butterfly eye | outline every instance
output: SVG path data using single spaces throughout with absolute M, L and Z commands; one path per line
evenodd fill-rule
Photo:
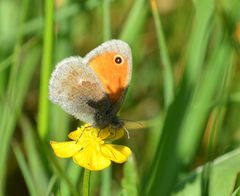
M 123 63 L 123 61 L 124 61 L 122 56 L 118 55 L 115 55 L 114 58 L 115 63 L 119 65 Z

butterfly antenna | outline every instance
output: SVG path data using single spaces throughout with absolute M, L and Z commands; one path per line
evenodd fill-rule
M 127 134 L 127 138 L 130 139 L 130 135 L 128 130 L 124 125 L 123 128 Z

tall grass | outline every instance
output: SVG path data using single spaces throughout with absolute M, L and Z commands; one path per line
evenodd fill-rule
M 79 123 L 59 108 L 48 101 L 48 82 L 51 70 L 58 61 L 69 56 L 76 55 L 83 56 L 101 42 L 114 38 L 122 39 L 130 44 L 133 54 L 133 72 L 132 81 L 124 104 L 119 115 L 124 119 L 143 121 L 143 127 L 137 125 L 130 132 L 130 139 L 125 138 L 121 142 L 131 147 L 134 155 L 123 165 L 113 165 L 104 171 L 91 173 L 90 195 L 205 195 L 239 195 L 240 179 L 238 175 L 240 171 L 239 131 L 240 125 L 240 100 L 239 96 L 240 84 L 239 75 L 240 17 L 239 10 L 240 4 L 238 0 L 222 1 L 203 0 L 185 1 L 167 1 L 145 0 L 101 1 L 94 0 L 80 1 L 15 1 L 1 0 L 0 5 L 0 135 L 1 140 L 0 157 L 0 195 L 79 195 L 82 191 L 83 170 L 70 160 L 56 159 L 48 142 L 52 140 L 66 140 L 68 132 L 75 129 Z
M 54 20 L 53 22 L 54 16 L 54 1 L 52 0 L 46 0 L 44 8 L 45 12 L 44 28 L 43 39 L 43 53 L 42 60 L 40 84 L 39 97 L 39 106 L 38 129 L 40 137 L 45 138 L 47 134 L 48 130 L 48 118 L 49 114 L 48 93 L 48 81 L 49 79 L 52 62 L 53 46 L 53 26 Z

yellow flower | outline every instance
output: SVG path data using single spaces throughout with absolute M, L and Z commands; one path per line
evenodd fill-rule
M 120 138 L 124 135 L 124 129 L 112 130 L 109 126 L 103 129 L 95 128 L 91 126 L 87 124 L 72 132 L 67 136 L 74 141 L 60 142 L 51 141 L 50 143 L 56 155 L 61 158 L 68 158 L 72 157 L 75 163 L 89 170 L 95 171 L 104 169 L 110 165 L 112 160 L 117 163 L 122 163 L 126 161 L 131 154 L 131 150 L 125 146 L 106 143 L 108 141 L 113 141 Z

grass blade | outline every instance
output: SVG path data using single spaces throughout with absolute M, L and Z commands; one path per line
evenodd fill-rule
M 145 0 L 136 0 L 130 12 L 126 22 L 119 37 L 123 40 L 126 41 L 131 44 L 132 43 L 139 37 L 137 36 L 139 33 L 139 32 L 143 26 L 147 15 L 148 7 Z M 133 29 L 134 26 L 134 31 Z
M 189 95 L 186 90 L 192 91 L 186 88 L 184 81 L 182 87 L 173 104 L 169 109 L 163 129 L 163 132 L 154 161 L 155 163 L 155 171 L 153 171 L 150 189 L 150 193 L 153 194 L 169 195 L 173 187 L 176 182 L 179 170 L 184 166 L 188 165 L 192 161 L 200 142 L 204 129 L 204 124 L 208 117 L 212 105 L 211 104 L 213 98 L 218 90 L 220 83 L 222 86 L 222 78 L 224 78 L 226 70 L 229 66 L 231 50 L 225 39 L 220 38 L 215 47 L 215 51 L 210 59 L 201 81 L 199 81 L 199 86 L 196 90 L 194 98 Z M 178 118 L 176 118 L 176 113 L 178 114 Z M 215 76 L 213 80 L 213 75 Z
M 165 107 L 168 108 L 168 107 L 172 102 L 174 98 L 174 85 L 172 71 L 171 65 L 167 49 L 163 30 L 161 22 L 160 15 L 158 14 L 157 1 L 155 0 L 151 0 L 151 3 L 152 11 L 154 19 L 156 30 L 158 40 L 159 52 L 159 56 L 162 63 L 163 68 L 164 86 L 164 95 Z
M 41 68 L 40 89 L 39 107 L 38 120 L 38 131 L 41 138 L 44 139 L 46 138 L 48 130 L 49 103 L 48 96 L 48 83 L 52 64 L 53 48 L 53 39 L 54 9 L 54 1 L 52 0 L 45 0 L 45 18 L 44 23 L 45 21 L 44 33 L 43 54 L 42 64 Z
M 34 132 L 33 128 L 30 124 L 30 123 L 27 118 L 22 118 L 21 121 L 21 126 L 23 133 L 24 146 L 25 148 L 26 154 L 29 164 L 29 168 L 32 174 L 32 179 L 35 183 L 37 185 L 35 189 L 35 192 L 39 195 L 45 195 L 46 193 L 47 188 L 48 184 L 48 176 L 45 168 L 44 167 L 44 161 L 46 161 L 43 156 L 42 152 L 39 151 L 42 149 L 38 149 L 37 146 L 42 146 L 38 144 L 40 143 L 39 142 L 34 134 Z
M 196 12 L 195 21 L 191 35 L 189 44 L 189 48 L 187 56 L 188 56 L 186 71 L 185 77 L 187 78 L 188 84 L 190 87 L 195 85 L 196 83 L 199 79 L 204 60 L 206 53 L 207 46 L 210 33 L 211 29 L 211 21 L 214 9 L 214 1 L 212 0 L 193 0 L 195 4 L 195 8 Z
M 22 64 L 21 68 L 18 73 L 18 77 L 15 79 L 16 81 L 15 85 L 14 90 L 11 97 L 12 97 L 13 101 L 7 99 L 3 100 L 5 101 L 3 105 L 2 111 L 2 116 L 0 126 L 0 130 L 5 130 L 0 132 L 0 133 L 2 140 L 0 151 L 1 155 L 0 160 L 0 195 L 2 194 L 3 195 L 4 190 L 4 186 L 6 171 L 7 164 L 6 163 L 9 145 L 15 126 L 17 119 L 22 107 L 26 93 L 30 84 L 35 67 L 37 64 L 38 59 L 39 55 L 39 50 L 38 46 L 33 48 L 27 49 L 27 55 L 24 62 Z
M 111 24 L 110 17 L 111 19 L 110 14 L 110 2 L 111 4 L 110 0 L 104 0 L 103 3 L 102 7 L 103 5 L 102 13 L 103 11 L 103 40 L 106 41 L 110 39 L 111 37 Z
M 210 167 L 211 167 L 210 181 L 209 185 L 209 195 L 215 195 L 222 196 L 231 195 L 233 189 L 235 184 L 235 180 L 237 175 L 240 171 L 240 149 L 237 149 L 222 156 L 213 161 L 213 162 Z M 180 182 L 177 184 L 174 195 L 176 196 L 185 195 L 201 195 L 201 177 L 203 169 L 203 167 L 200 167 L 190 174 Z
M 101 179 L 102 179 L 101 184 L 101 196 L 111 196 L 112 194 L 111 188 L 112 184 L 111 181 L 112 183 L 112 168 L 111 166 L 108 168 L 103 171 L 102 170 Z
M 33 180 L 32 179 L 31 173 L 29 169 L 25 159 L 24 160 L 24 155 L 19 146 L 17 143 L 18 142 L 13 142 L 13 143 L 12 147 L 16 157 L 17 161 L 22 173 L 28 188 L 30 195 L 35 196 L 39 195 L 37 194 L 36 193 L 36 187 Z
M 136 163 L 133 156 L 131 157 L 130 157 L 128 161 L 124 164 L 124 178 L 123 178 L 121 183 L 123 188 L 122 193 L 121 195 L 125 196 L 132 195 L 130 196 L 135 196 L 139 195 L 138 192 L 138 175 L 137 170 Z

